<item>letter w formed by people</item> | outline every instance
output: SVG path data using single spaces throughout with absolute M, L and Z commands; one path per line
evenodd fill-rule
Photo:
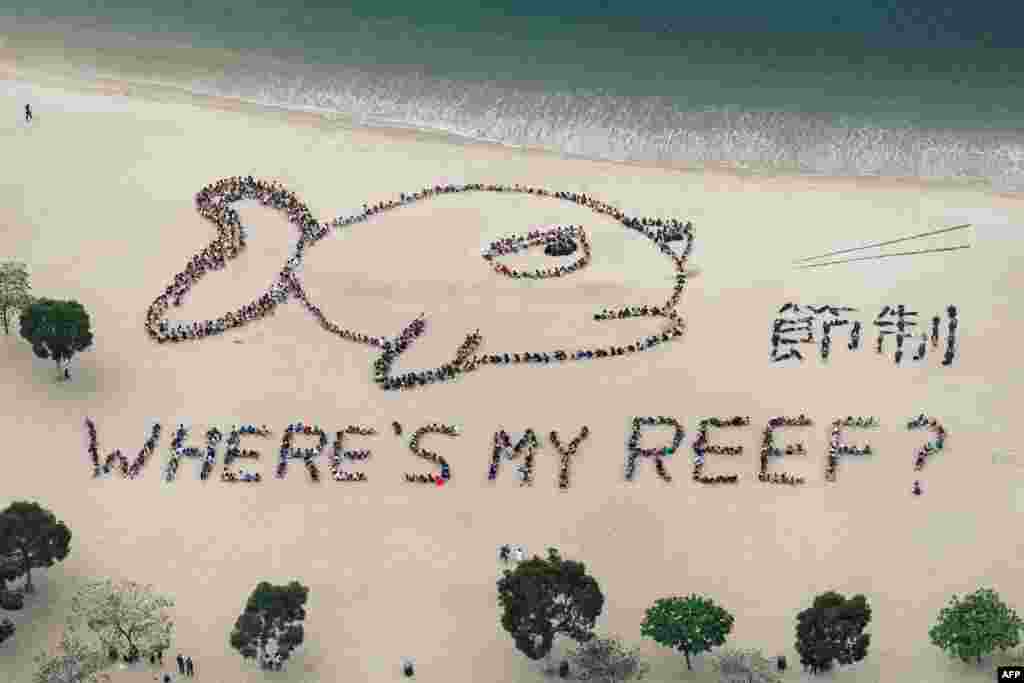
M 120 449 L 115 449 L 104 458 L 100 459 L 97 430 L 95 424 L 88 416 L 85 420 L 89 440 L 88 449 L 93 469 L 93 476 L 97 478 L 112 472 L 115 468 L 119 470 L 124 478 L 134 479 L 140 474 L 148 459 L 154 451 L 161 433 L 161 425 L 157 422 L 153 424 L 148 437 L 135 459 L 131 462 L 123 455 Z

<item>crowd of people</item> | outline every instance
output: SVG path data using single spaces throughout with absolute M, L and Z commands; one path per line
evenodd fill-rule
M 180 422 L 171 443 L 171 456 L 165 469 L 165 481 L 171 482 L 175 479 L 179 463 L 180 457 L 199 457 L 201 454 L 198 448 L 183 448 L 182 445 L 188 433 L 188 429 Z
M 947 366 L 951 365 L 955 355 L 956 343 L 956 332 L 958 324 L 957 310 L 955 306 L 951 305 L 947 307 L 947 314 L 950 320 L 948 328 L 947 345 L 942 363 L 942 365 Z
M 223 438 L 222 433 L 215 427 L 211 427 L 206 434 L 207 444 L 206 455 L 202 467 L 200 476 L 201 480 L 207 480 L 216 462 L 216 447 Z
M 94 422 L 86 416 L 85 421 L 88 437 L 87 449 L 93 466 L 93 476 L 98 477 L 102 474 L 109 474 L 116 465 L 124 477 L 133 479 L 139 475 L 147 460 L 153 453 L 162 431 L 161 423 L 154 423 L 151 429 L 150 434 L 134 461 L 130 463 L 120 450 L 116 449 L 101 462 L 99 454 L 97 431 Z
M 814 339 L 813 330 L 814 315 L 795 318 L 789 318 L 779 317 L 774 320 L 771 338 L 771 352 L 770 359 L 774 362 L 779 362 L 793 358 L 803 361 L 803 354 L 794 346 L 801 343 L 813 343 Z M 797 315 L 800 311 L 799 305 L 794 303 L 786 303 L 779 310 L 779 315 L 783 315 L 791 311 Z M 804 333 L 803 337 L 793 337 L 787 336 L 794 333 Z M 789 348 L 784 351 L 779 351 L 784 345 Z
M 721 484 L 736 484 L 739 480 L 739 475 L 718 475 L 710 476 L 702 474 L 707 454 L 740 455 L 743 451 L 743 446 L 724 446 L 712 444 L 708 444 L 707 432 L 709 427 L 721 428 L 739 426 L 748 426 L 751 418 L 740 416 L 725 419 L 712 417 L 699 421 L 697 436 L 692 447 L 695 453 L 692 479 L 701 483 L 714 485 Z
M 576 453 L 580 444 L 588 437 L 590 432 L 588 426 L 584 425 L 578 435 L 567 444 L 569 445 L 563 446 L 557 431 L 552 430 L 549 436 L 552 443 L 558 452 L 560 457 L 560 465 L 558 479 L 558 485 L 560 490 L 567 490 L 570 482 L 570 463 L 571 459 Z
M 453 361 L 442 365 L 436 369 L 409 372 L 397 377 L 391 377 L 391 369 L 398 356 L 409 348 L 415 339 L 424 333 L 426 328 L 425 317 L 421 314 L 410 323 L 394 341 L 385 341 L 382 345 L 382 355 L 374 362 L 374 381 L 381 385 L 386 389 L 404 389 L 454 379 L 461 370 L 470 366 L 471 356 L 483 341 L 479 330 L 470 333 L 457 350 Z
M 647 417 L 634 417 L 632 421 L 632 430 L 627 445 L 628 454 L 625 469 L 625 479 L 631 482 L 635 474 L 638 457 L 654 457 L 657 475 L 667 482 L 671 482 L 671 475 L 667 472 L 662 458 L 676 452 L 684 437 L 685 431 L 677 419 L 667 416 L 651 416 Z M 639 444 L 641 437 L 641 431 L 644 426 L 672 426 L 674 430 L 671 445 L 659 448 L 641 448 Z
M 370 457 L 371 451 L 365 448 L 361 449 L 346 450 L 342 447 L 345 435 L 372 436 L 378 434 L 374 428 L 357 425 L 351 425 L 336 432 L 335 440 L 330 460 L 331 473 L 335 481 L 350 482 L 366 482 L 367 478 L 364 472 L 347 472 L 341 468 L 345 460 L 354 461 L 364 461 Z
M 859 347 L 861 327 L 859 322 L 839 317 L 843 314 L 857 311 L 854 307 L 825 305 L 819 306 L 800 305 L 794 302 L 789 302 L 780 307 L 778 316 L 793 315 L 810 312 L 812 314 L 799 317 L 777 317 L 773 323 L 771 342 L 772 347 L 770 359 L 775 363 L 793 358 L 803 361 L 803 354 L 794 346 L 798 344 L 814 343 L 814 321 L 817 316 L 827 313 L 837 319 L 824 321 L 823 333 L 818 350 L 822 360 L 828 360 L 831 352 L 831 329 L 853 324 L 851 336 L 848 348 L 852 350 Z M 801 337 L 787 336 L 797 332 L 804 333 Z
M 242 435 L 251 435 L 263 437 L 269 437 L 271 433 L 266 424 L 259 427 L 251 424 L 244 424 L 240 426 L 233 425 L 226 442 L 227 446 L 224 459 L 224 468 L 221 474 L 221 481 L 229 482 L 257 483 L 263 481 L 260 472 L 248 472 L 242 468 L 235 472 L 228 469 L 236 458 L 245 458 L 254 459 L 259 457 L 259 453 L 253 449 L 240 449 L 240 440 Z
M 578 271 L 589 263 L 592 255 L 590 245 L 582 226 L 557 226 L 549 230 L 532 230 L 524 236 L 509 236 L 491 243 L 482 255 L 498 274 L 513 278 L 540 279 L 564 276 Z M 545 253 L 551 256 L 566 256 L 576 251 L 576 240 L 582 245 L 583 253 L 573 262 L 545 269 L 536 269 L 532 271 L 514 269 L 493 260 L 498 256 L 511 255 L 533 246 L 545 244 Z
M 262 481 L 262 475 L 258 472 L 248 472 L 243 469 L 239 469 L 238 473 L 225 469 L 221 473 L 221 481 L 232 483 L 238 482 L 251 483 L 257 483 Z
M 168 483 L 174 480 L 182 457 L 188 457 L 203 458 L 200 474 L 200 478 L 204 481 L 208 479 L 216 463 L 216 449 L 223 437 L 219 429 L 212 427 L 206 431 L 206 446 L 205 453 L 197 447 L 183 447 L 183 443 L 189 432 L 188 428 L 180 422 L 171 443 L 171 455 L 165 470 L 165 479 Z
M 505 454 L 507 459 L 511 460 L 516 459 L 525 452 L 523 462 L 516 468 L 522 486 L 532 485 L 536 450 L 539 446 L 539 441 L 533 429 L 527 428 L 517 443 L 513 445 L 509 434 L 503 429 L 496 432 L 494 436 L 494 445 L 488 475 L 488 480 L 493 481 L 497 476 L 502 454 Z
M 318 223 L 306 205 L 278 183 L 236 176 L 210 183 L 196 194 L 197 211 L 216 226 L 218 237 L 194 257 L 154 301 L 147 310 L 146 325 L 148 336 L 161 343 L 200 339 L 233 329 L 268 315 L 294 294 L 326 330 L 344 339 L 384 349 L 375 366 L 377 384 L 386 390 L 406 389 L 441 381 L 448 381 L 484 365 L 503 365 L 513 363 L 545 363 L 611 357 L 648 350 L 682 335 L 683 323 L 675 310 L 687 281 L 686 261 L 693 249 L 694 233 L 692 223 L 671 219 L 629 217 L 617 208 L 581 193 L 559 192 L 517 184 L 511 185 L 486 184 L 438 185 L 372 205 L 364 204 L 362 212 L 327 223 Z M 651 315 L 667 318 L 666 330 L 626 345 L 604 348 L 471 356 L 482 340 L 478 332 L 468 335 L 460 359 L 431 371 L 411 372 L 394 378 L 389 375 L 394 358 L 424 329 L 420 318 L 396 341 L 339 327 L 327 319 L 322 310 L 310 301 L 297 275 L 305 250 L 335 229 L 342 229 L 391 209 L 437 196 L 463 192 L 521 193 L 571 202 L 610 217 L 649 238 L 659 250 L 672 260 L 675 270 L 674 285 L 669 299 Z M 294 254 L 288 259 L 277 278 L 258 299 L 214 320 L 172 323 L 165 316 L 171 305 L 179 306 L 194 284 L 211 270 L 221 269 L 246 248 L 247 233 L 231 203 L 248 198 L 285 212 L 300 233 Z M 590 247 L 582 228 L 571 226 L 529 233 L 525 241 L 497 242 L 490 249 L 505 250 L 538 240 L 553 252 L 571 253 L 577 241 L 583 246 L 583 254 L 577 262 L 545 271 L 513 271 L 499 264 L 493 266 L 502 274 L 517 277 L 545 277 L 573 272 L 590 260 Z M 686 240 L 681 252 L 672 251 L 670 243 Z M 496 253 L 487 252 L 484 257 L 490 262 Z
M 252 435 L 266 438 L 270 436 L 271 432 L 269 428 L 265 425 L 259 427 L 249 424 L 244 424 L 240 426 L 233 425 L 226 442 L 227 448 L 225 454 L 224 463 L 225 467 L 230 466 L 236 458 L 255 458 L 259 457 L 259 453 L 253 449 L 240 449 L 240 440 L 242 435 Z
M 936 433 L 936 438 L 934 442 L 928 442 L 916 452 L 915 456 L 914 469 L 918 471 L 922 470 L 928 456 L 943 449 L 946 437 L 946 429 L 934 418 L 928 418 L 924 414 L 920 414 L 919 416 L 908 422 L 908 429 L 928 428 L 932 430 Z
M 286 475 L 288 460 L 301 458 L 309 473 L 312 481 L 316 483 L 320 481 L 320 471 L 314 459 L 321 454 L 328 443 L 328 439 L 324 430 L 317 426 L 306 424 L 300 421 L 286 426 L 279 453 L 279 459 L 276 474 L 277 478 L 282 478 Z M 315 436 L 319 440 L 315 448 L 295 448 L 291 445 L 296 434 L 301 434 L 307 436 Z
M 848 416 L 844 419 L 838 419 L 832 422 L 830 440 L 828 462 L 826 466 L 825 477 L 826 481 L 836 482 L 838 464 L 840 455 L 870 455 L 872 451 L 869 443 L 861 447 L 857 447 L 847 444 L 842 438 L 842 429 L 848 427 L 870 428 L 878 425 L 878 420 L 874 417 L 858 417 Z
M 642 306 L 629 306 L 618 309 L 604 309 L 594 315 L 594 320 L 598 321 L 609 320 L 634 318 L 635 317 L 661 317 L 668 314 L 661 308 L 656 306 L 640 305 Z
M 638 457 L 654 457 L 657 475 L 667 482 L 671 479 L 662 459 L 676 452 L 684 437 L 684 430 L 678 421 L 668 416 L 634 417 L 627 447 L 626 480 L 633 480 Z M 288 459 L 302 458 L 314 483 L 321 480 L 315 461 L 329 441 L 323 429 L 300 421 L 286 427 L 279 455 L 277 477 L 284 477 Z M 707 454 L 741 455 L 744 447 L 708 444 L 708 429 L 750 425 L 750 417 L 736 416 L 729 418 L 708 418 L 700 421 L 694 445 L 693 480 L 707 484 L 733 484 L 739 482 L 739 475 L 705 476 L 703 472 Z M 136 478 L 155 449 L 162 431 L 161 425 L 155 422 L 135 461 L 130 463 L 117 449 L 101 461 L 96 426 L 90 418 L 86 418 L 88 449 L 95 478 L 117 468 L 125 478 Z M 538 439 L 534 429 L 527 429 L 516 444 L 504 429 L 495 433 L 487 480 L 496 480 L 503 453 L 509 461 L 524 456 L 516 470 L 523 485 L 532 485 Z M 783 426 L 811 426 L 811 420 L 802 414 L 797 417 L 777 417 L 770 419 L 763 433 L 758 481 L 801 485 L 805 479 L 787 474 L 768 472 L 769 457 L 806 454 L 804 446 L 798 442 L 781 448 L 775 445 L 774 432 Z M 219 429 L 211 426 L 206 432 L 206 448 L 183 447 L 190 429 L 179 423 L 171 442 L 171 456 L 165 470 L 165 481 L 173 482 L 182 457 L 203 457 L 200 479 L 207 480 L 216 463 L 216 450 L 223 437 Z M 858 448 L 842 440 L 842 428 L 872 428 L 880 425 L 876 417 L 847 416 L 832 422 L 825 476 L 827 481 L 835 481 L 840 455 L 869 455 L 873 453 L 870 443 Z M 370 449 L 345 450 L 342 445 L 346 435 L 374 436 L 378 432 L 372 427 L 352 425 L 337 431 L 329 463 L 334 481 L 366 482 L 368 477 L 363 472 L 347 472 L 342 469 L 343 461 L 363 461 L 370 457 Z M 233 472 L 227 468 L 239 457 L 256 458 L 259 452 L 240 449 L 240 435 L 270 436 L 271 430 L 265 425 L 244 424 L 232 427 L 229 433 L 221 480 L 227 482 L 261 482 L 261 474 L 243 471 Z M 439 466 L 440 474 L 405 474 L 405 481 L 442 485 L 451 478 L 451 467 L 445 458 L 420 446 L 419 441 L 427 432 L 458 436 L 457 427 L 432 423 L 413 432 L 409 446 L 414 454 Z M 927 443 L 915 453 L 914 470 L 922 470 L 928 456 L 944 448 L 946 431 L 937 420 L 922 414 L 908 422 L 908 429 L 929 428 L 936 432 L 936 439 Z M 584 425 L 577 436 L 565 446 L 555 430 L 550 431 L 550 438 L 560 457 L 558 483 L 560 490 L 568 489 L 570 461 L 591 430 Z M 641 433 L 644 426 L 671 426 L 675 429 L 671 445 L 655 448 L 640 448 Z M 296 434 L 318 437 L 318 443 L 313 448 L 294 448 L 291 443 Z
M 795 418 L 783 416 L 771 418 L 763 434 L 760 455 L 760 470 L 758 474 L 758 480 L 762 482 L 795 485 L 805 484 L 804 478 L 784 473 L 768 473 L 769 457 L 775 457 L 792 454 L 804 454 L 804 449 L 802 443 L 789 446 L 784 450 L 777 447 L 774 441 L 774 432 L 778 429 L 785 426 L 798 427 L 809 426 L 813 423 L 805 415 L 801 414 Z
M 832 328 L 849 325 L 851 321 L 847 319 L 840 319 L 832 321 L 825 321 L 823 325 L 823 335 L 821 343 L 820 352 L 822 360 L 828 360 L 830 355 L 831 339 L 830 335 Z M 851 339 L 849 347 L 851 350 L 859 347 L 859 322 L 855 324 L 857 330 L 856 334 L 851 333 Z
M 562 236 L 545 243 L 544 252 L 547 255 L 553 257 L 562 257 L 569 256 L 577 252 L 579 248 L 577 241 L 570 236 Z
M 848 417 L 836 421 L 840 426 L 847 427 L 871 428 L 879 426 L 879 420 L 875 417 L 862 417 L 846 416 Z
M 814 342 L 814 325 L 815 316 L 825 312 L 837 317 L 842 313 L 857 310 L 851 307 L 835 306 L 801 306 L 795 303 L 788 303 L 779 308 L 779 315 L 789 314 L 794 316 L 808 311 L 814 314 L 801 317 L 779 317 L 773 322 L 771 360 L 776 362 L 794 358 L 803 361 L 803 355 L 794 345 Z M 895 363 L 900 365 L 904 356 L 904 341 L 918 336 L 911 328 L 916 327 L 917 312 L 908 310 L 905 305 L 885 305 L 873 323 L 878 329 L 875 351 L 879 354 L 883 354 L 885 338 L 894 334 L 896 340 Z M 861 322 L 840 318 L 835 320 L 827 320 L 823 322 L 824 334 L 821 339 L 819 349 L 821 360 L 828 360 L 831 352 L 831 329 L 853 324 L 848 347 L 851 351 L 860 347 L 862 328 Z M 956 331 L 958 325 L 957 308 L 951 305 L 946 310 L 950 320 L 946 351 L 942 363 L 948 367 L 955 357 Z M 919 334 L 917 348 L 912 358 L 915 362 L 922 360 L 926 354 L 928 338 L 926 331 Z M 931 322 L 931 343 L 933 348 L 938 347 L 940 316 L 934 316 Z M 797 332 L 804 333 L 802 337 L 787 336 Z
M 770 473 L 762 471 L 758 473 L 758 480 L 766 483 L 796 485 L 800 485 L 805 483 L 804 477 L 799 477 L 786 473 L 774 472 Z
M 410 440 L 409 447 L 415 455 L 440 466 L 441 471 L 439 477 L 431 473 L 425 475 L 406 473 L 405 477 L 406 481 L 418 483 L 433 483 L 439 486 L 448 482 L 451 477 L 451 468 L 445 458 L 432 451 L 422 448 L 419 444 L 422 437 L 429 433 L 441 434 L 453 437 L 460 435 L 456 426 L 442 424 L 434 422 L 418 429 L 414 432 Z
M 855 350 L 859 349 L 862 327 L 861 321 L 855 321 L 851 330 L 851 335 L 848 344 L 848 350 Z

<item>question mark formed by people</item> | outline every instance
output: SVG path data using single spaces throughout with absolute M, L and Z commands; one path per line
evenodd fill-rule
M 928 456 L 938 451 L 943 450 L 946 436 L 946 429 L 935 419 L 922 414 L 908 422 L 907 429 L 917 429 L 926 427 L 934 431 L 937 437 L 934 442 L 930 441 L 916 451 L 914 464 L 914 471 L 922 471 Z M 916 495 L 920 495 L 921 489 L 919 482 L 915 480 L 912 491 Z

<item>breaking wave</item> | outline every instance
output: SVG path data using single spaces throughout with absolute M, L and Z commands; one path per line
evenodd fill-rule
M 666 98 L 540 91 L 493 83 L 474 83 L 434 78 L 414 73 L 381 73 L 342 67 L 323 72 L 277 63 L 266 63 L 191 82 L 191 89 L 197 93 L 242 99 L 266 105 L 337 113 L 366 125 L 386 125 L 440 131 L 462 137 L 519 146 L 539 147 L 586 158 L 689 166 L 710 164 L 825 175 L 868 175 L 947 179 L 987 180 L 1000 191 L 1024 191 L 1024 130 L 967 130 L 882 127 L 837 120 L 837 116 L 731 110 L 685 111 Z

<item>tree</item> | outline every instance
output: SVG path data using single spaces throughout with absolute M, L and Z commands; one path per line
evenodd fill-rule
M 255 658 L 263 670 L 280 670 L 292 651 L 304 641 L 304 631 L 302 623 L 306 616 L 305 605 L 308 599 L 309 588 L 295 581 L 285 585 L 273 585 L 267 582 L 259 583 L 249 598 L 243 612 L 237 620 L 230 637 L 230 644 L 245 658 Z
M 781 677 L 773 670 L 771 662 L 758 650 L 727 649 L 717 654 L 714 665 L 719 674 L 721 683 L 780 683 Z
M 6 581 L 25 575 L 27 579 L 25 590 L 29 593 L 34 592 L 30 569 L 48 567 L 66 558 L 70 550 L 71 532 L 63 522 L 57 520 L 53 513 L 34 502 L 16 501 L 0 513 L 0 580 Z
M 688 670 L 692 670 L 691 655 L 709 651 L 713 647 L 723 645 L 734 624 L 734 617 L 710 599 L 693 594 L 687 597 L 674 597 L 659 599 L 647 610 L 645 618 L 641 625 L 641 634 L 654 640 L 661 645 L 675 648 L 685 654 Z
M 48 654 L 42 651 L 35 659 L 37 668 L 32 679 L 32 683 L 100 683 L 110 679 L 103 671 L 108 663 L 101 650 L 82 639 L 76 630 L 69 628 L 63 632 L 58 654 Z
M 9 619 L 5 618 L 0 621 L 0 645 L 15 634 L 16 628 L 14 624 Z
M 962 598 L 953 594 L 948 606 L 941 609 L 936 624 L 929 632 L 931 642 L 951 655 L 966 661 L 973 657 L 980 663 L 982 656 L 992 654 L 996 649 L 1003 650 L 1017 647 L 1020 643 L 1020 631 L 1024 625 L 1014 610 L 1007 606 L 992 589 L 981 589 Z
M 152 587 L 129 581 L 114 582 L 108 579 L 87 583 L 72 599 L 71 611 L 73 616 L 87 625 L 99 638 L 105 651 L 129 661 L 135 661 L 146 653 L 169 647 L 173 624 L 167 610 L 175 604 L 170 598 L 155 593 Z
M 9 334 L 9 327 L 12 311 L 23 309 L 31 303 L 32 298 L 29 293 L 30 287 L 26 265 L 15 261 L 0 262 L 0 319 L 4 328 L 5 334 Z
M 871 610 L 864 595 L 857 595 L 848 599 L 833 590 L 815 597 L 812 607 L 797 614 L 796 649 L 800 656 L 802 665 L 813 674 L 831 670 L 835 662 L 845 665 L 860 661 L 866 657 L 871 635 L 863 633 L 871 618 Z
M 24 596 L 21 592 L 8 591 L 4 589 L 0 589 L 0 609 L 11 611 L 16 611 L 21 610 L 24 606 Z
M 30 343 L 36 356 L 45 359 L 53 358 L 57 366 L 59 376 L 62 362 L 70 363 L 73 354 L 91 347 L 93 340 L 89 315 L 81 304 L 75 301 L 59 301 L 43 298 L 34 301 L 22 310 L 20 318 L 21 336 Z
M 641 680 L 650 668 L 641 662 L 636 648 L 627 650 L 617 638 L 594 638 L 579 644 L 571 655 L 577 671 L 577 677 L 581 680 L 591 680 L 600 683 L 619 683 L 632 680 Z
M 517 565 L 514 571 L 505 570 L 497 585 L 499 604 L 503 610 L 501 621 L 503 627 L 514 639 L 516 647 L 532 660 L 538 660 L 550 654 L 556 635 L 565 635 L 580 643 L 589 640 L 597 618 L 603 609 L 604 597 L 596 580 L 587 574 L 585 565 L 581 562 L 562 559 L 557 549 L 549 547 L 547 560 L 536 556 Z

